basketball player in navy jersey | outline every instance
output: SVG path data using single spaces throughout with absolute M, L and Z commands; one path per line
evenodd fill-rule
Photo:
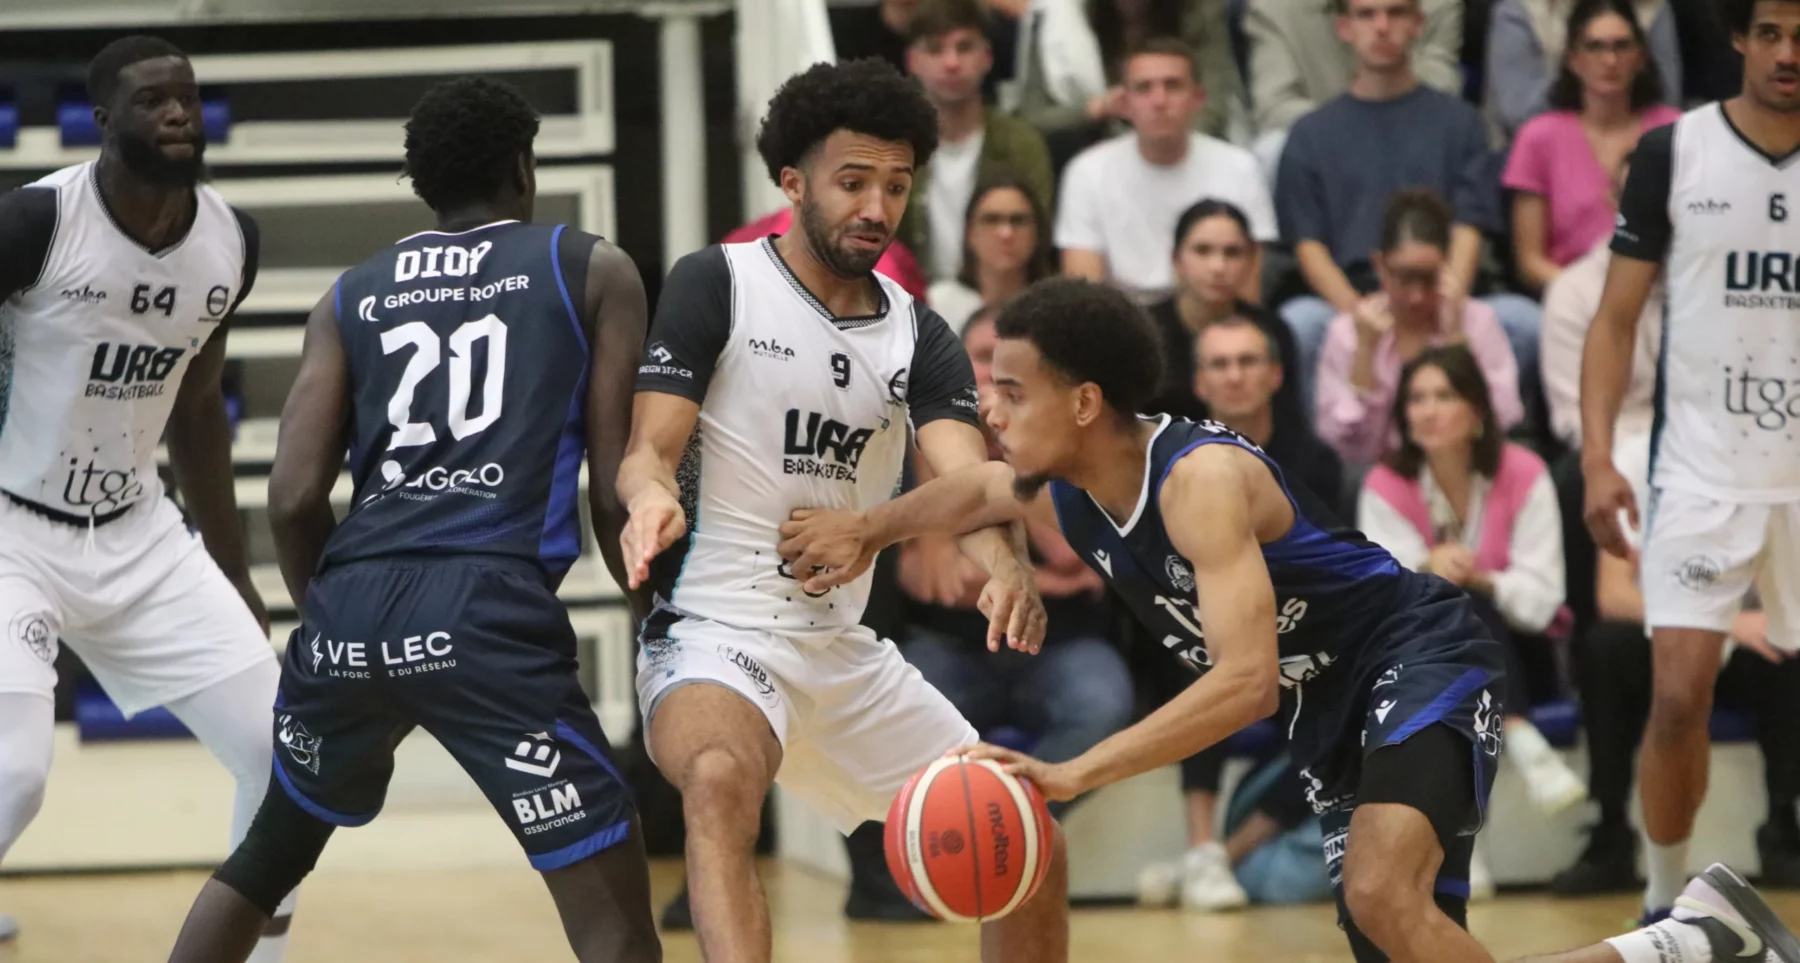
M 645 297 L 634 265 L 617 247 L 571 228 L 533 225 L 536 113 L 513 87 L 481 79 L 457 79 L 428 90 L 406 124 L 406 170 L 437 218 L 437 228 L 405 239 L 344 274 L 309 317 L 301 367 L 284 411 L 270 487 L 270 509 L 282 573 L 305 620 L 289 641 L 275 712 L 275 779 L 245 840 L 200 892 L 170 959 L 184 963 L 241 962 L 276 903 L 310 871 L 334 827 L 367 824 L 381 807 L 393 765 L 393 747 L 415 726 L 423 726 L 459 761 L 517 835 L 533 867 L 542 872 L 577 957 L 585 963 L 637 963 L 661 959 L 651 914 L 645 854 L 633 807 L 577 673 L 574 631 L 554 590 L 579 552 L 579 472 L 585 456 L 602 553 L 619 583 L 626 581 L 616 544 L 623 517 L 606 481 L 615 475 L 628 433 L 633 379 L 646 321 Z M 349 513 L 337 522 L 329 501 L 347 446 L 355 493 Z
M 1179 661 L 1203 673 L 1180 697 L 1076 759 L 1054 765 L 986 744 L 973 751 L 1035 781 L 1049 799 L 1065 799 L 1182 759 L 1281 709 L 1310 799 L 1324 822 L 1326 854 L 1343 924 L 1358 963 L 1391 959 L 1419 963 L 1484 963 L 1493 959 L 1463 928 L 1470 856 L 1501 747 L 1501 655 L 1461 591 L 1436 577 L 1408 572 L 1382 549 L 1337 525 L 1313 494 L 1287 483 L 1265 452 L 1222 425 L 1133 414 L 1154 393 L 1159 362 L 1156 335 L 1147 318 L 1120 292 L 1081 281 L 1053 279 L 1020 294 L 999 316 L 988 419 L 1008 459 L 946 476 L 866 512 L 800 512 L 784 529 L 782 552 L 800 572 L 825 567 L 805 585 L 814 592 L 863 570 L 879 547 L 928 531 L 954 532 L 1028 515 L 1056 525 Z M 1560 963 L 1674 963 L 1743 954 L 1758 960 L 1800 961 L 1800 945 L 1747 884 L 1727 867 L 1714 866 L 1690 885 L 1670 920 L 1604 944 L 1552 958 Z

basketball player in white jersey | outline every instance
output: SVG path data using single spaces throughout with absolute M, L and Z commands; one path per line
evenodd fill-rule
M 763 800 L 772 781 L 810 803 L 847 834 L 865 820 L 880 820 L 908 777 L 948 752 L 978 742 L 976 730 L 885 641 L 858 624 L 871 588 L 868 573 L 840 587 L 809 595 L 777 552 L 780 525 L 799 507 L 865 508 L 893 497 L 899 484 L 911 424 L 921 456 L 937 474 L 986 462 L 971 363 L 945 321 L 873 269 L 900 224 L 915 171 L 936 147 L 936 113 L 915 86 L 881 61 L 815 66 L 789 80 L 774 96 L 757 143 L 771 174 L 796 208 L 795 231 L 777 238 L 707 248 L 680 260 L 665 283 L 638 378 L 632 431 L 616 492 L 631 514 L 621 539 L 632 588 L 650 584 L 657 606 L 643 626 L 638 685 L 652 757 L 683 796 L 691 905 L 702 954 L 708 961 L 767 963 L 772 952 L 768 910 L 752 860 Z M 989 644 L 1036 650 L 1044 617 L 1024 547 L 995 527 L 966 537 L 963 548 L 992 575 L 982 606 L 992 621 Z M 1036 897 L 983 931 L 986 960 L 1057 963 L 1067 959 L 1066 875 L 1059 833 L 1048 878 Z
M 126 716 L 163 704 L 222 761 L 237 781 L 232 840 L 241 838 L 260 802 L 270 771 L 272 707 L 279 670 L 268 642 L 264 606 L 251 584 L 234 496 L 228 423 L 220 383 L 229 318 L 255 279 L 258 237 L 254 222 L 199 182 L 204 146 L 199 93 L 192 67 L 179 49 L 154 37 L 128 37 L 105 47 L 90 65 L 89 92 L 104 140 L 101 155 L 0 197 L 0 632 L 0 857 L 19 836 L 41 804 L 52 755 L 54 663 L 60 643 L 72 647 Z M 165 435 L 175 480 L 198 534 L 192 534 L 159 480 L 154 450 Z M 280 959 L 289 909 L 273 920 L 254 961 Z
M 1687 878 L 1687 841 L 1707 787 L 1712 695 L 1727 632 L 1748 588 L 1758 588 L 1766 610 L 1770 642 L 1790 653 L 1800 648 L 1800 319 L 1800 27 L 1800 0 L 1727 0 L 1735 45 L 1746 57 L 1742 94 L 1698 109 L 1641 139 L 1623 192 L 1605 293 L 1585 345 L 1581 395 L 1587 523 L 1603 550 L 1628 558 L 1620 515 L 1637 525 L 1639 505 L 1612 460 L 1614 425 L 1629 378 L 1638 318 L 1659 271 L 1664 273 L 1667 299 L 1641 563 L 1647 622 L 1652 634 L 1654 697 L 1640 756 L 1639 781 L 1647 846 L 1646 918 L 1665 915 Z

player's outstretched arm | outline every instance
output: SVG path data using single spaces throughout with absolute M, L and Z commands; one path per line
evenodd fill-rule
M 165 431 L 172 473 L 186 509 L 207 550 L 238 591 L 265 632 L 269 622 L 265 606 L 250 578 L 241 522 L 237 509 L 231 456 L 232 434 L 222 387 L 228 333 L 233 318 L 225 317 L 197 354 L 181 380 Z M 251 268 L 245 278 L 254 278 L 255 243 L 247 240 Z M 246 239 L 254 236 L 253 222 L 246 222 Z M 239 291 L 239 303 L 248 289 Z
M 1176 762 L 1217 743 L 1238 730 L 1277 711 L 1279 696 L 1279 666 L 1274 592 L 1256 533 L 1252 485 L 1274 483 L 1264 466 L 1241 448 L 1206 444 L 1178 461 L 1161 488 L 1160 503 L 1171 542 L 1193 566 L 1198 606 L 1213 667 L 1179 695 L 1135 725 L 1113 735 L 1074 760 L 1052 765 L 999 747 L 983 745 L 969 754 L 1002 762 L 1010 770 L 1034 780 L 1049 799 L 1062 800 Z
M 1002 461 L 985 462 L 939 476 L 904 494 L 865 511 L 799 509 L 781 526 L 779 552 L 799 571 L 813 571 L 804 588 L 813 594 L 856 579 L 883 549 L 904 540 L 926 534 L 961 534 L 1023 518 L 1033 507 L 1014 496 L 1014 471 Z
M 630 438 L 618 475 L 617 497 L 629 515 L 619 536 L 627 591 L 637 591 L 649 578 L 651 561 L 686 533 L 686 520 L 675 475 L 699 414 L 699 404 L 679 396 L 653 391 L 639 391 L 635 397 Z
M 348 410 L 348 367 L 337 327 L 336 288 L 321 299 L 308 318 L 299 370 L 282 411 L 276 455 L 269 478 L 269 517 L 280 569 L 296 609 L 303 613 L 307 589 L 336 520 L 330 504 L 331 493 L 345 460 L 344 431 Z
M 1003 641 L 1011 648 L 1035 654 L 1041 646 L 1046 623 L 1022 518 L 970 531 L 959 539 L 959 549 L 990 575 L 978 602 L 978 608 L 990 621 L 986 644 L 991 651 L 998 651 Z M 987 445 L 980 429 L 962 421 L 944 418 L 921 424 L 917 430 L 918 449 L 932 472 L 940 474 L 961 471 L 988 463 Z
M 613 244 L 599 240 L 591 253 L 585 296 L 584 313 L 592 357 L 585 419 L 589 480 L 589 502 L 598 548 L 611 576 L 620 587 L 630 583 L 620 540 L 629 516 L 615 486 L 630 436 L 635 374 L 647 326 L 647 302 L 642 280 L 631 258 Z M 637 619 L 648 617 L 650 605 L 646 594 L 628 589 L 627 598 Z
M 1656 263 L 1615 255 L 1611 261 L 1601 303 L 1586 337 L 1581 365 L 1580 402 L 1583 444 L 1582 464 L 1586 490 L 1584 519 L 1601 549 L 1623 559 L 1631 550 L 1617 519 L 1623 510 L 1635 528 L 1638 520 L 1633 488 L 1613 464 L 1614 427 L 1631 374 L 1639 320 L 1660 267 Z

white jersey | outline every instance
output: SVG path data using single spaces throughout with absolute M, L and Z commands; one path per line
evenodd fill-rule
M 1768 157 L 1734 127 L 1720 103 L 1690 111 L 1672 125 L 1646 134 L 1638 146 L 1622 201 L 1612 250 L 1627 257 L 1664 263 L 1666 302 L 1651 458 L 1651 484 L 1737 504 L 1800 501 L 1800 156 Z
M 195 220 L 185 237 L 160 252 L 146 250 L 117 226 L 100 195 L 92 162 L 62 170 L 0 199 L 0 318 L 0 491 L 66 516 L 105 517 L 162 492 L 154 456 L 186 368 L 243 295 L 254 268 L 254 227 L 209 187 L 198 187 Z
M 754 242 L 711 247 L 682 259 L 666 279 L 637 383 L 638 390 L 677 394 L 700 403 L 698 426 L 679 475 L 690 535 L 657 559 L 652 581 L 662 606 L 729 625 L 828 642 L 859 621 L 869 596 L 871 574 L 817 596 L 808 596 L 777 552 L 780 526 L 796 508 L 867 509 L 896 495 L 906 456 L 909 425 L 947 417 L 975 424 L 977 403 L 968 355 L 942 318 L 917 303 L 899 285 L 877 274 L 884 307 L 874 316 L 837 319 L 792 274 L 769 239 Z

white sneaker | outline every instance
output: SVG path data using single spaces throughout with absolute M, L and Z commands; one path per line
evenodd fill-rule
M 1722 864 L 1714 864 L 1688 884 L 1672 911 L 1672 920 L 1698 927 L 1706 936 L 1716 961 L 1736 959 L 1764 963 L 1800 963 L 1800 942 L 1756 892 L 1740 875 Z
M 1469 872 L 1470 902 L 1490 900 L 1496 896 L 1496 886 L 1479 847 L 1474 850 L 1471 860 Z
M 0 915 L 0 942 L 9 941 L 17 937 L 19 930 L 17 922 L 12 916 Z
M 1181 903 L 1184 909 L 1199 911 L 1215 911 L 1241 907 L 1249 902 L 1248 896 L 1236 880 L 1225 847 L 1217 841 L 1188 851 L 1183 860 L 1185 870 L 1180 892 Z
M 1178 860 L 1148 864 L 1141 870 L 1137 882 L 1137 896 L 1139 905 L 1147 907 L 1167 907 L 1173 905 L 1179 897 L 1183 874 L 1183 862 Z
M 1588 789 L 1582 780 L 1563 760 L 1560 754 L 1551 750 L 1527 762 L 1521 760 L 1519 768 L 1526 781 L 1528 796 L 1536 807 L 1546 814 L 1555 814 L 1586 801 Z

